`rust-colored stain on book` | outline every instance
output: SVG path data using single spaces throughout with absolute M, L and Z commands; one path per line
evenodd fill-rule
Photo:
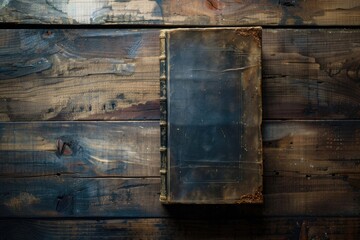
M 262 158 L 261 125 L 262 110 L 261 103 L 261 28 L 209 28 L 198 29 L 185 29 L 163 30 L 160 34 L 161 51 L 160 56 L 160 102 L 161 118 L 160 122 L 161 134 L 161 191 L 160 200 L 165 203 L 218 204 L 262 203 Z

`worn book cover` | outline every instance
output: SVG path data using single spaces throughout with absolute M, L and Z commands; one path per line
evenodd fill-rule
M 160 122 L 161 134 L 161 187 L 160 200 L 164 203 L 225 204 L 254 203 L 262 203 L 262 152 L 261 129 L 262 110 L 261 101 L 261 28 L 194 28 L 184 29 L 163 30 L 160 34 L 161 53 L 160 58 L 160 102 L 161 118 Z

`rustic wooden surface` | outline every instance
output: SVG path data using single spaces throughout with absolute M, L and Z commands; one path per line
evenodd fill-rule
M 59 220 L 55 221 L 49 220 L 0 220 L 0 231 L 11 239 L 130 239 L 170 239 L 204 239 L 272 239 L 321 240 L 341 240 L 345 239 L 349 240 L 356 239 L 360 232 L 360 218 L 261 218 L 249 218 L 236 220 L 222 219 L 191 220 L 185 219 L 120 219 L 74 220 Z
M 159 175 L 159 156 L 160 134 L 157 128 L 158 123 L 148 122 L 89 122 L 85 123 L 79 122 L 68 122 L 64 123 L 56 122 L 48 123 L 0 123 L 0 177 L 34 177 L 66 175 L 72 177 L 109 177 L 113 176 L 122 177 L 151 177 Z
M 268 119 L 354 119 L 360 116 L 359 98 L 360 94 L 360 30 L 323 29 L 281 30 L 264 30 L 263 36 L 263 85 L 264 117 Z
M 360 3 L 356 0 L 345 0 L 341 1 L 335 0 L 314 0 L 310 1 L 296 0 L 262 0 L 258 1 L 216 0 L 135 0 L 127 1 L 105 0 L 70 0 L 66 1 L 46 0 L 3 0 L 0 5 L 0 21 L 8 23 L 57 24 L 147 24 L 184 25 L 324 25 L 358 25 L 360 20 Z
M 159 202 L 159 138 L 158 29 L 143 30 L 107 29 L 59 29 L 55 30 L 23 29 L 0 30 L 0 218 L 0 239 L 66 239 L 95 239 L 167 239 L 176 235 L 180 239 L 236 238 L 265 239 L 357 239 L 359 235 L 360 193 L 360 152 L 359 89 L 360 33 L 358 29 L 330 29 L 263 29 L 263 103 L 265 121 L 263 125 L 264 163 L 264 205 L 255 207 L 241 206 L 162 206 Z M 314 1 L 310 4 L 303 1 L 263 1 L 255 2 L 254 7 L 267 6 L 267 13 L 272 14 L 272 5 L 285 16 L 276 22 L 269 23 L 267 16 L 255 14 L 250 3 L 226 2 L 232 6 L 248 6 L 242 11 L 253 19 L 246 24 L 289 24 L 358 25 L 359 2 L 355 1 Z M 161 17 L 165 8 L 180 14 L 157 19 L 155 13 L 138 21 L 132 20 L 144 14 L 144 1 L 117 1 L 117 8 L 105 8 L 111 11 L 125 11 L 120 6 L 140 6 L 139 12 L 116 18 L 118 23 L 141 23 L 194 24 L 194 20 L 201 24 L 229 24 L 240 15 L 228 12 L 227 8 L 215 10 L 206 19 L 201 11 L 204 3 L 193 1 L 178 7 L 176 2 L 150 1 L 146 7 L 161 4 Z M 51 9 L 44 6 L 42 14 L 31 15 L 39 6 L 56 2 L 12 0 L 2 3 L 0 11 L 2 20 L 7 22 L 64 23 L 78 17 L 78 23 L 90 23 L 88 18 L 83 18 L 62 3 Z M 233 20 L 216 22 L 225 11 Z M 78 122 L 74 120 L 101 120 L 101 122 Z M 52 18 L 46 19 L 46 11 L 53 13 Z M 99 17 L 104 13 L 102 9 L 94 14 Z M 103 23 L 101 17 L 92 23 Z M 93 14 L 91 7 L 83 11 Z M 112 123 L 106 120 L 126 120 Z M 68 1 L 68 5 L 81 4 Z
M 159 50 L 158 30 L 84 30 L 20 30 L 12 29 L 0 31 L 0 121 L 66 120 L 90 120 L 149 119 L 158 118 L 159 112 L 158 94 L 159 90 L 158 82 L 159 74 L 158 60 Z
M 66 217 L 139 217 L 202 216 L 208 214 L 209 208 L 201 208 L 197 206 L 183 207 L 164 207 L 159 203 L 160 180 L 156 172 L 159 167 L 159 122 L 125 122 L 109 123 L 105 122 L 67 123 L 56 122 L 40 123 L 1 123 L 2 135 L 0 142 L 0 152 L 2 157 L 0 161 L 1 176 L 0 181 L 0 217 Z M 258 216 L 356 216 L 360 214 L 359 169 L 360 143 L 360 121 L 266 121 L 263 125 L 264 157 L 264 205 L 255 207 L 243 206 L 212 207 L 212 212 L 222 215 L 235 217 L 243 214 Z M 57 149 L 58 139 L 63 139 L 65 143 L 72 143 L 66 151 L 72 152 L 74 156 L 60 155 Z M 112 143 L 111 133 L 119 133 L 119 139 Z M 116 161 L 117 168 L 113 169 L 112 159 Z M 63 129 L 67 130 L 71 135 L 64 135 Z M 138 156 L 146 156 L 139 163 Z M 121 137 L 122 130 L 126 133 L 125 137 Z M 102 155 L 92 157 L 95 152 Z M 114 149 L 119 146 L 120 154 Z
M 13 29 L 0 31 L 0 121 L 74 120 L 116 120 L 143 119 L 154 120 L 159 119 L 159 38 L 159 30 L 117 30 L 113 29 L 99 30 L 74 30 L 40 30 L 36 29 L 26 30 Z M 358 119 L 360 115 L 360 86 L 359 82 L 360 30 L 316 29 L 311 30 L 263 29 L 263 107 L 265 119 Z

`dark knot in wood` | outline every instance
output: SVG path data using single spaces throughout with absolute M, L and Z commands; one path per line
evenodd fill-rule
M 52 31 L 48 30 L 46 31 L 42 34 L 42 36 L 44 39 L 49 38 L 53 38 L 54 37 L 54 33 Z
M 76 155 L 76 154 L 80 148 L 78 142 L 68 137 L 59 137 L 61 138 L 57 139 L 57 149 L 56 154 L 58 157 L 65 156 L 72 156 Z
M 296 0 L 279 0 L 279 5 L 281 5 L 287 7 L 292 7 L 296 6 Z
M 67 195 L 65 195 L 59 196 L 57 198 L 56 211 L 62 213 L 67 213 L 71 215 L 73 214 L 74 202 L 74 196 L 71 194 Z

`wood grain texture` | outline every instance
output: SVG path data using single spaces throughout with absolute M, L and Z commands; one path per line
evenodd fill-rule
M 31 177 L 61 174 L 68 174 L 79 177 L 115 176 L 119 177 L 130 176 L 159 176 L 159 155 L 160 135 L 159 122 L 56 122 L 22 123 L 0 123 L 0 177 Z M 266 121 L 263 125 L 263 138 L 265 165 L 264 171 L 269 174 L 284 175 L 298 174 L 304 177 L 308 174 L 321 176 L 325 175 L 357 174 L 359 170 L 357 166 L 360 160 L 360 123 L 356 121 Z
M 263 73 L 264 117 L 268 119 L 350 119 L 359 118 L 360 114 L 360 44 L 360 30 L 314 29 L 304 29 L 302 30 L 265 30 L 263 36 Z
M 225 206 L 162 206 L 159 202 L 158 154 L 159 140 L 158 122 L 102 122 L 3 123 L 4 121 L 81 120 L 106 120 L 159 119 L 158 58 L 158 30 L 119 30 L 115 29 L 99 30 L 0 30 L 0 218 L 0 239 L 297 239 L 357 239 L 360 235 L 360 179 L 359 175 L 360 153 L 360 123 L 348 119 L 360 119 L 359 88 L 360 30 L 316 29 L 265 29 L 263 33 L 263 82 L 264 118 L 269 119 L 344 119 L 347 121 L 267 121 L 264 125 L 264 185 L 265 205 L 255 207 Z M 360 2 L 356 0 L 339 1 L 335 0 L 261 0 L 257 1 L 211 0 L 184 1 L 166 0 L 61 0 L 0 0 L 0 22 L 7 27 L 10 23 L 37 24 L 144 24 L 161 26 L 174 25 L 186 25 L 341 26 L 360 26 Z M 43 217 L 52 219 L 4 219 L 4 217 Z M 246 219 L 238 219 L 244 216 L 252 216 Z M 64 220 L 68 217 L 81 219 Z M 317 216 L 308 219 L 302 216 Z
M 0 177 L 59 176 L 63 174 L 74 177 L 86 177 L 115 176 L 120 177 L 133 176 L 159 176 L 159 148 L 160 144 L 158 122 L 74 122 L 40 122 L 38 123 L 18 123 L 0 124 Z
M 158 60 L 159 50 L 158 30 L 76 30 L 23 30 L 12 29 L 8 30 L 0 30 L 0 121 L 65 120 L 94 120 L 149 119 L 158 118 L 159 113 L 159 86 L 158 82 L 159 74 Z
M 293 0 L 262 0 L 258 1 L 216 0 L 185 0 L 181 1 L 171 0 L 135 0 L 127 1 L 105 0 L 71 0 L 67 1 L 43 0 L 2 0 L 0 7 L 0 21 L 7 23 L 29 23 L 52 24 L 139 24 L 190 25 L 324 25 L 358 25 L 360 18 L 360 3 L 356 0 L 346 0 L 342 1 L 332 0 L 315 0 L 311 1 Z
M 126 178 L 127 179 L 115 178 L 92 179 L 90 178 L 74 178 L 56 177 L 23 178 L 1 179 L 0 194 L 0 217 L 10 217 L 14 216 L 23 217 L 92 217 L 102 216 L 125 217 L 148 216 L 155 216 L 164 215 L 159 202 L 159 189 L 160 185 L 158 179 Z
M 113 29 L 103 30 L 37 30 L 0 30 L 0 121 L 76 120 L 102 120 L 159 119 L 159 30 L 117 30 Z M 265 119 L 358 119 L 360 115 L 360 87 L 359 83 L 360 37 L 360 30 L 316 29 L 281 29 L 275 30 L 263 29 L 263 110 Z
M 263 127 L 264 153 L 264 205 L 251 207 L 247 206 L 162 206 L 159 201 L 160 183 L 159 177 L 138 176 L 140 174 L 152 173 L 159 168 L 159 131 L 158 122 L 147 123 L 139 122 L 130 124 L 125 122 L 106 123 L 1 123 L 3 132 L 0 144 L 2 150 L 1 155 L 12 154 L 17 157 L 0 158 L 1 173 L 0 184 L 0 216 L 33 217 L 88 217 L 180 217 L 219 216 L 238 217 L 244 215 L 263 216 L 357 216 L 360 212 L 360 178 L 359 174 L 360 144 L 360 121 L 266 121 Z M 81 133 L 88 135 L 91 130 L 98 128 L 93 135 L 99 135 L 106 143 L 110 142 L 111 131 L 117 135 L 120 129 L 125 129 L 126 137 L 119 147 L 137 145 L 121 154 L 112 151 L 106 152 L 106 147 L 88 151 L 97 154 L 104 154 L 104 158 L 112 159 L 116 156 L 126 156 L 126 152 L 139 151 L 139 156 L 144 156 L 149 159 L 138 159 L 142 164 L 140 168 L 137 162 L 132 163 L 130 157 L 128 163 L 120 166 L 130 166 L 113 171 L 101 162 L 88 163 L 89 155 L 61 156 L 58 160 L 52 144 L 46 139 L 53 139 L 56 143 L 56 137 L 66 126 L 72 124 L 71 131 L 78 135 L 78 148 L 82 147 L 84 151 L 98 142 L 98 138 L 94 137 L 85 138 Z M 78 172 L 77 174 L 53 174 L 60 170 Z M 74 151 L 71 146 L 63 148 L 63 155 Z M 32 143 L 44 142 L 35 150 L 31 149 Z M 47 129 L 47 133 L 39 137 L 39 129 Z M 78 165 L 74 168 L 68 161 Z M 16 169 L 23 169 L 24 173 L 20 171 L 16 173 Z M 84 165 L 90 169 L 81 170 Z M 23 139 L 28 138 L 29 146 Z M 104 137 L 98 132 L 104 132 Z M 120 178 L 125 175 L 130 178 Z M 47 148 L 50 153 L 45 154 Z M 56 211 L 63 208 L 67 210 Z M 40 172 L 43 167 L 44 173 Z M 103 178 L 108 176 L 113 178 Z
M 348 178 L 351 175 L 359 175 L 360 153 L 359 149 L 360 143 L 360 122 L 356 121 L 269 121 L 263 126 L 263 131 L 264 161 L 266 171 L 270 174 L 269 170 L 274 172 L 275 175 L 295 176 L 296 175 L 310 178 L 311 176 L 324 177 L 328 175 L 335 178 L 340 177 Z
M 129 218 L 154 217 L 158 218 L 167 217 L 181 218 L 188 217 L 192 218 L 209 217 L 237 218 L 243 216 L 358 216 L 360 212 L 359 200 L 360 198 L 358 178 L 345 179 L 341 178 L 313 178 L 264 176 L 264 205 L 251 206 L 247 205 L 174 205 L 164 206 L 159 201 L 160 178 L 102 178 L 98 179 L 82 178 L 51 177 L 31 178 L 0 178 L 0 217 L 44 217 L 48 218 L 65 217 L 106 217 Z
M 190 239 L 246 239 L 293 239 L 308 240 L 322 239 L 343 240 L 341 239 L 355 240 L 360 233 L 360 218 L 355 218 L 250 218 L 237 220 L 221 219 L 205 219 L 199 220 L 177 219 L 132 219 L 66 220 L 0 220 L 0 228 L 2 235 L 1 239 L 102 239 Z

